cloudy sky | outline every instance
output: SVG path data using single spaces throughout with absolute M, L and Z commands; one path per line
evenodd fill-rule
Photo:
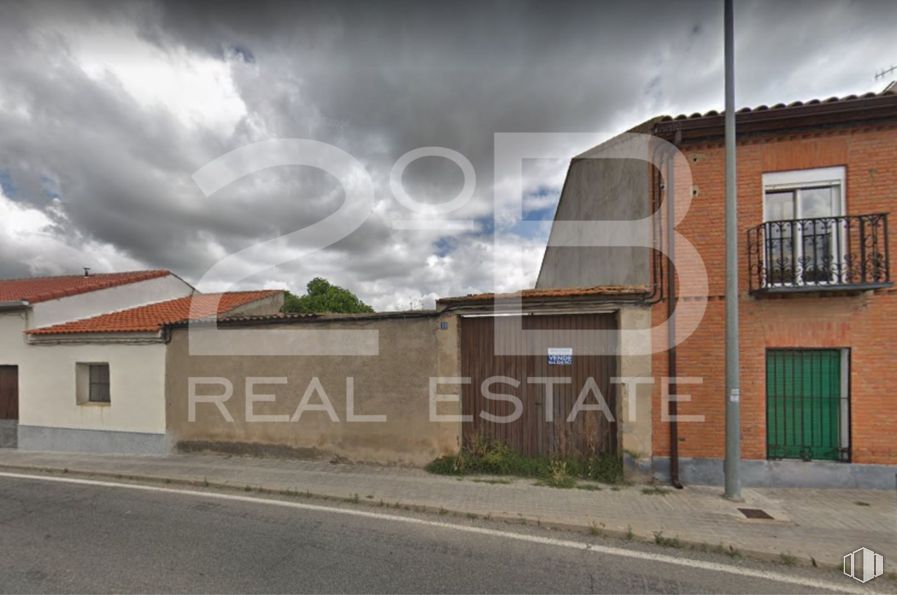
M 300 291 L 316 275 L 350 288 L 379 310 L 431 306 L 434 297 L 533 286 L 568 158 L 585 147 L 581 136 L 556 158 L 526 161 L 524 195 L 525 217 L 547 223 L 524 231 L 512 221 L 493 220 L 493 206 L 508 183 L 492 171 L 495 132 L 589 132 L 587 146 L 659 113 L 686 113 L 722 108 L 722 0 L 672 3 L 524 2 L 204 3 L 194 2 L 0 3 L 0 276 L 117 270 L 164 267 L 207 290 L 265 285 Z M 873 81 L 874 71 L 897 63 L 897 2 L 757 2 L 737 1 L 737 103 L 751 105 L 880 90 L 887 81 Z M 345 197 L 339 180 L 306 166 L 280 166 L 247 176 L 206 197 L 191 175 L 219 156 L 252 143 L 285 138 L 313 139 L 334 145 L 358 160 L 374 184 L 374 206 L 359 229 L 321 250 L 275 239 L 336 213 Z M 410 163 L 403 178 L 405 192 L 419 205 L 414 211 L 394 197 L 389 182 L 394 163 L 408 151 L 433 145 L 457 151 L 471 162 L 477 179 L 470 200 L 438 221 L 423 208 L 452 200 L 463 189 L 463 170 L 445 159 L 429 157 Z M 264 242 L 272 244 L 229 260 L 229 269 L 207 274 L 218 261 Z M 424 220 L 416 230 L 396 220 Z

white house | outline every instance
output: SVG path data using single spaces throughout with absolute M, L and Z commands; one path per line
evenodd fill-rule
M 106 274 L 91 274 L 28 278 L 0 280 L 0 446 L 15 446 L 17 439 L 17 424 L 23 409 L 28 410 L 22 403 L 29 390 L 27 386 L 22 387 L 22 376 L 32 371 L 32 351 L 27 344 L 25 332 L 30 329 L 90 317 L 102 313 L 185 296 L 194 292 L 194 288 L 165 269 Z
M 190 315 L 217 315 L 275 313 L 284 301 L 280 291 L 238 292 L 223 294 L 198 295 L 190 285 L 168 271 L 142 271 L 130 273 L 0 280 L 0 445 L 32 450 L 56 450 L 134 453 L 158 453 L 168 451 L 165 421 L 165 324 L 188 320 Z

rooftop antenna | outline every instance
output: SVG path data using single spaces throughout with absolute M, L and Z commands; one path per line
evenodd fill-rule
M 883 69 L 875 73 L 874 78 L 877 81 L 886 77 L 897 70 L 897 65 L 893 65 L 889 68 Z
M 90 275 L 90 267 L 83 267 L 85 277 L 89 277 Z

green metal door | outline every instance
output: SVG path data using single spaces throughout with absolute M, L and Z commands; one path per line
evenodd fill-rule
M 841 434 L 841 402 L 842 392 L 841 351 L 836 349 L 821 350 L 768 350 L 766 363 L 767 375 L 767 458 L 777 459 L 781 458 L 810 460 L 841 460 L 840 438 Z

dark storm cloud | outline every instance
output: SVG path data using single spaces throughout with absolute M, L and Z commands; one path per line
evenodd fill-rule
M 491 289 L 493 282 L 490 236 L 394 231 L 390 219 L 411 216 L 392 199 L 387 182 L 391 166 L 400 155 L 419 146 L 438 145 L 462 152 L 477 169 L 476 199 L 462 216 L 480 220 L 491 212 L 494 132 L 618 132 L 658 113 L 720 109 L 722 102 L 721 1 L 676 3 L 521 2 L 197 3 L 127 3 L 2 4 L 0 13 L 0 170 L 14 182 L 16 204 L 48 216 L 53 237 L 73 249 L 89 244 L 139 265 L 168 267 L 195 281 L 223 255 L 307 225 L 335 211 L 344 197 L 335 180 L 306 168 L 278 168 L 240 181 L 211 198 L 204 198 L 190 177 L 197 168 L 231 149 L 269 138 L 308 137 L 332 143 L 359 158 L 374 178 L 378 205 L 367 224 L 320 256 L 251 277 L 251 282 L 281 281 L 298 290 L 312 274 L 325 274 L 383 306 L 406 306 L 408 297 Z M 895 6 L 885 2 L 738 2 L 738 91 L 740 104 L 772 103 L 871 90 L 873 70 L 897 60 L 893 29 Z M 175 65 L 201 59 L 222 65 L 242 112 L 226 124 L 188 122 L 171 107 L 145 101 L 112 72 L 88 72 L 79 58 L 79 45 L 100 27 L 128 31 Z M 423 160 L 406 170 L 407 188 L 425 204 L 451 199 L 461 186 L 459 170 L 451 164 Z M 49 253 L 57 244 L 26 244 L 6 234 L 0 274 L 20 273 L 31 249 L 48 251 L 38 264 L 72 261 Z M 114 37 L 93 52 L 118 57 L 134 47 Z M 215 103 L 186 100 L 200 114 L 217 112 Z M 508 272 L 510 284 L 530 280 L 535 270 Z M 538 243 L 523 239 L 532 263 L 538 263 Z M 46 179 L 58 186 L 59 204 L 49 200 Z

